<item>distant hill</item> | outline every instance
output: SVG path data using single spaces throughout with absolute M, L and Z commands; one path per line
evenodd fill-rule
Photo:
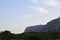
M 31 26 L 27 27 L 24 32 L 39 32 L 50 31 L 56 31 L 60 30 L 60 18 L 57 18 L 49 22 L 45 25 L 41 25 Z
M 58 18 L 53 20 L 49 22 L 48 22 L 46 26 L 48 31 L 55 31 L 60 30 L 60 18 Z
M 37 32 L 44 31 L 42 29 L 46 26 L 44 25 L 38 25 L 34 26 L 31 26 L 26 28 L 25 31 L 26 32 Z

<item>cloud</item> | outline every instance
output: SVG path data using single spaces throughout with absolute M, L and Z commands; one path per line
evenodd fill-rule
M 29 7 L 35 10 L 39 13 L 48 14 L 48 11 L 45 9 L 41 7 L 35 7 L 31 6 L 33 7 Z
M 60 8 L 60 4 L 58 0 L 46 0 L 43 2 L 41 3 L 48 6 L 53 6 L 59 8 Z
M 38 0 L 32 0 L 33 3 L 37 3 Z
M 27 18 L 31 18 L 33 16 L 30 14 L 25 14 L 24 17 Z
M 51 6 L 58 6 L 56 5 L 60 4 L 57 0 L 32 0 L 33 3 L 40 3 L 44 5 Z
M 55 6 L 59 4 L 59 2 L 55 0 L 46 0 L 42 3 L 49 6 Z
M 56 6 L 56 7 L 60 8 L 60 5 Z

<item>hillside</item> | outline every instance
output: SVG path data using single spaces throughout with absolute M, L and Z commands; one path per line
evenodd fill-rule
M 60 30 L 60 18 L 56 18 L 58 19 L 55 19 L 49 22 L 45 25 L 39 25 L 27 27 L 25 30 L 25 32 L 38 32 L 49 31 L 55 31 Z

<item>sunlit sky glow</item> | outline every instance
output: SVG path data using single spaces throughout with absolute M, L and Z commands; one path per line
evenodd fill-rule
M 56 18 L 60 16 L 60 0 L 0 0 L 0 31 L 8 30 L 14 33 L 22 33 L 25 29 L 26 27 L 34 25 L 45 24 L 49 21 Z

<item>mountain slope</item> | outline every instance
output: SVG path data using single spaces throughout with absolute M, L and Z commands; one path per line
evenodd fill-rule
M 60 30 L 60 18 L 56 18 L 58 19 L 55 19 L 49 22 L 45 25 L 39 25 L 27 27 L 25 30 L 25 32 L 37 32 L 48 31 L 55 31 Z

